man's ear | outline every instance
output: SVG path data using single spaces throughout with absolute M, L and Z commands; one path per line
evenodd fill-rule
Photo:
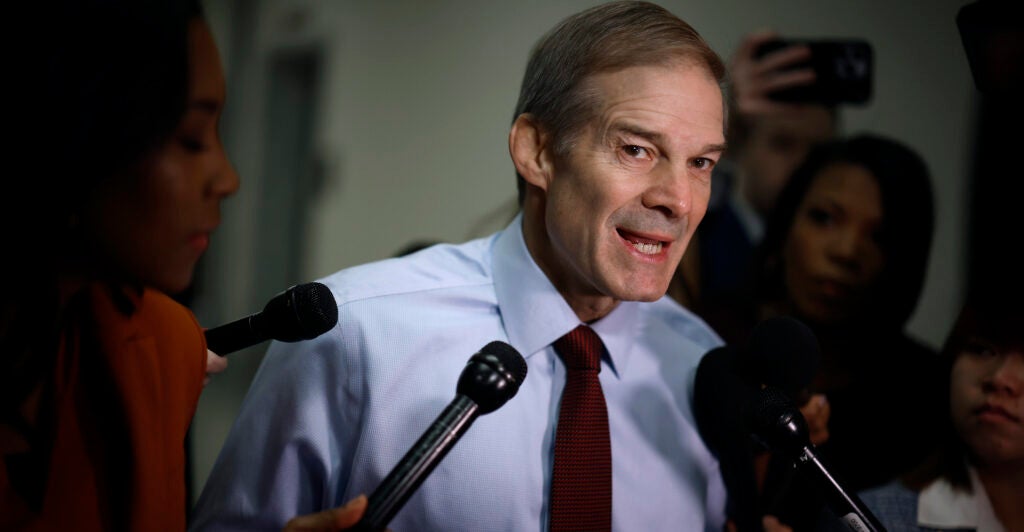
M 551 150 L 549 144 L 550 136 L 531 114 L 525 113 L 518 116 L 512 126 L 509 136 L 509 149 L 513 162 L 518 173 L 527 183 L 546 191 L 553 175 L 553 162 Z

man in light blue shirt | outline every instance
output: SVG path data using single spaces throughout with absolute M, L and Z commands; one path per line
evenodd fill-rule
M 720 530 L 724 524 L 725 495 L 717 464 L 696 431 L 690 406 L 693 374 L 701 356 L 721 340 L 699 319 L 663 295 L 708 202 L 711 170 L 724 148 L 721 61 L 692 28 L 657 5 L 630 2 L 601 5 L 566 19 L 537 44 L 528 66 L 508 145 L 519 177 L 521 213 L 502 233 L 457 246 L 439 245 L 405 257 L 344 270 L 325 279 L 339 303 L 339 326 L 313 341 L 271 346 L 202 495 L 192 524 L 195 529 L 279 529 L 295 516 L 333 508 L 356 496 L 372 492 L 454 396 L 457 379 L 470 356 L 491 340 L 507 341 L 526 357 L 529 373 L 516 396 L 496 412 L 480 417 L 389 524 L 392 530 L 547 530 L 554 444 L 566 369 L 551 343 L 582 324 L 589 324 L 606 346 L 599 378 L 607 405 L 612 457 L 612 530 Z

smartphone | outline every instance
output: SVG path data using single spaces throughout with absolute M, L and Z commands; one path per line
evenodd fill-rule
M 770 98 L 780 101 L 792 103 L 800 102 L 833 105 L 845 103 L 854 104 L 863 104 L 870 101 L 872 93 L 873 69 L 873 52 L 869 42 L 856 39 L 836 40 L 785 39 L 764 43 L 755 53 L 755 57 L 759 58 L 769 53 L 794 45 L 805 45 L 811 50 L 810 57 L 807 61 L 788 66 L 784 70 L 811 68 L 815 73 L 815 81 L 809 85 L 789 88 L 769 94 Z

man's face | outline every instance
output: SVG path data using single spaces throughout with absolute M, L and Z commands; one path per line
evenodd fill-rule
M 750 136 L 743 147 L 739 162 L 744 176 L 743 193 L 747 200 L 764 218 L 772 211 L 779 193 L 795 170 L 804 160 L 814 145 L 827 141 L 833 137 L 835 127 L 834 118 L 828 109 L 819 105 L 807 105 L 784 115 L 760 116 L 751 126 Z
M 705 211 L 709 197 L 711 171 L 724 148 L 722 95 L 717 84 L 705 69 L 689 63 L 669 66 L 642 66 L 594 76 L 584 83 L 583 90 L 594 90 L 598 96 L 596 118 L 583 127 L 567 154 L 554 157 L 553 170 L 539 186 L 545 190 L 544 215 L 547 241 L 530 246 L 534 258 L 582 319 L 581 307 L 610 309 L 619 300 L 653 301 L 663 296 L 686 247 Z

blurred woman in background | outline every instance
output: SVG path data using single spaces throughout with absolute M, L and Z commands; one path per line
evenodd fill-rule
M 943 380 L 947 411 L 945 430 L 940 433 L 938 450 L 918 469 L 901 480 L 862 494 L 862 499 L 890 531 L 969 530 L 979 531 L 1024 530 L 1024 507 L 1020 503 L 1024 488 L 1024 310 L 1020 293 L 1011 291 L 970 298 L 961 313 L 943 351 L 947 372 Z
M 34 29 L 30 71 L 20 79 L 26 97 L 16 102 L 30 116 L 17 130 L 28 144 L 18 157 L 32 162 L 31 172 L 6 179 L 2 225 L 9 252 L 1 267 L 0 316 L 0 530 L 184 530 L 186 515 L 185 436 L 208 369 L 222 368 L 224 362 L 206 352 L 203 332 L 190 311 L 165 295 L 180 293 L 190 285 L 195 267 L 220 221 L 220 203 L 238 189 L 239 181 L 226 156 L 217 132 L 224 101 L 224 79 L 214 41 L 195 1 L 86 0 L 48 3 L 26 20 Z
M 865 135 L 823 144 L 812 151 L 783 188 L 768 224 L 752 281 L 740 298 L 709 302 L 703 317 L 730 343 L 742 343 L 755 323 L 777 315 L 791 315 L 810 325 L 820 343 L 822 356 L 818 372 L 803 398 L 803 413 L 818 412 L 808 420 L 814 441 L 848 489 L 858 490 L 881 484 L 916 466 L 941 413 L 934 407 L 938 391 L 932 384 L 940 372 L 936 353 L 903 332 L 922 290 L 933 229 L 932 193 L 928 171 L 920 157 L 898 141 Z M 800 531 L 815 526 L 817 492 L 793 476 L 789 464 L 772 463 L 763 480 L 764 510 Z

